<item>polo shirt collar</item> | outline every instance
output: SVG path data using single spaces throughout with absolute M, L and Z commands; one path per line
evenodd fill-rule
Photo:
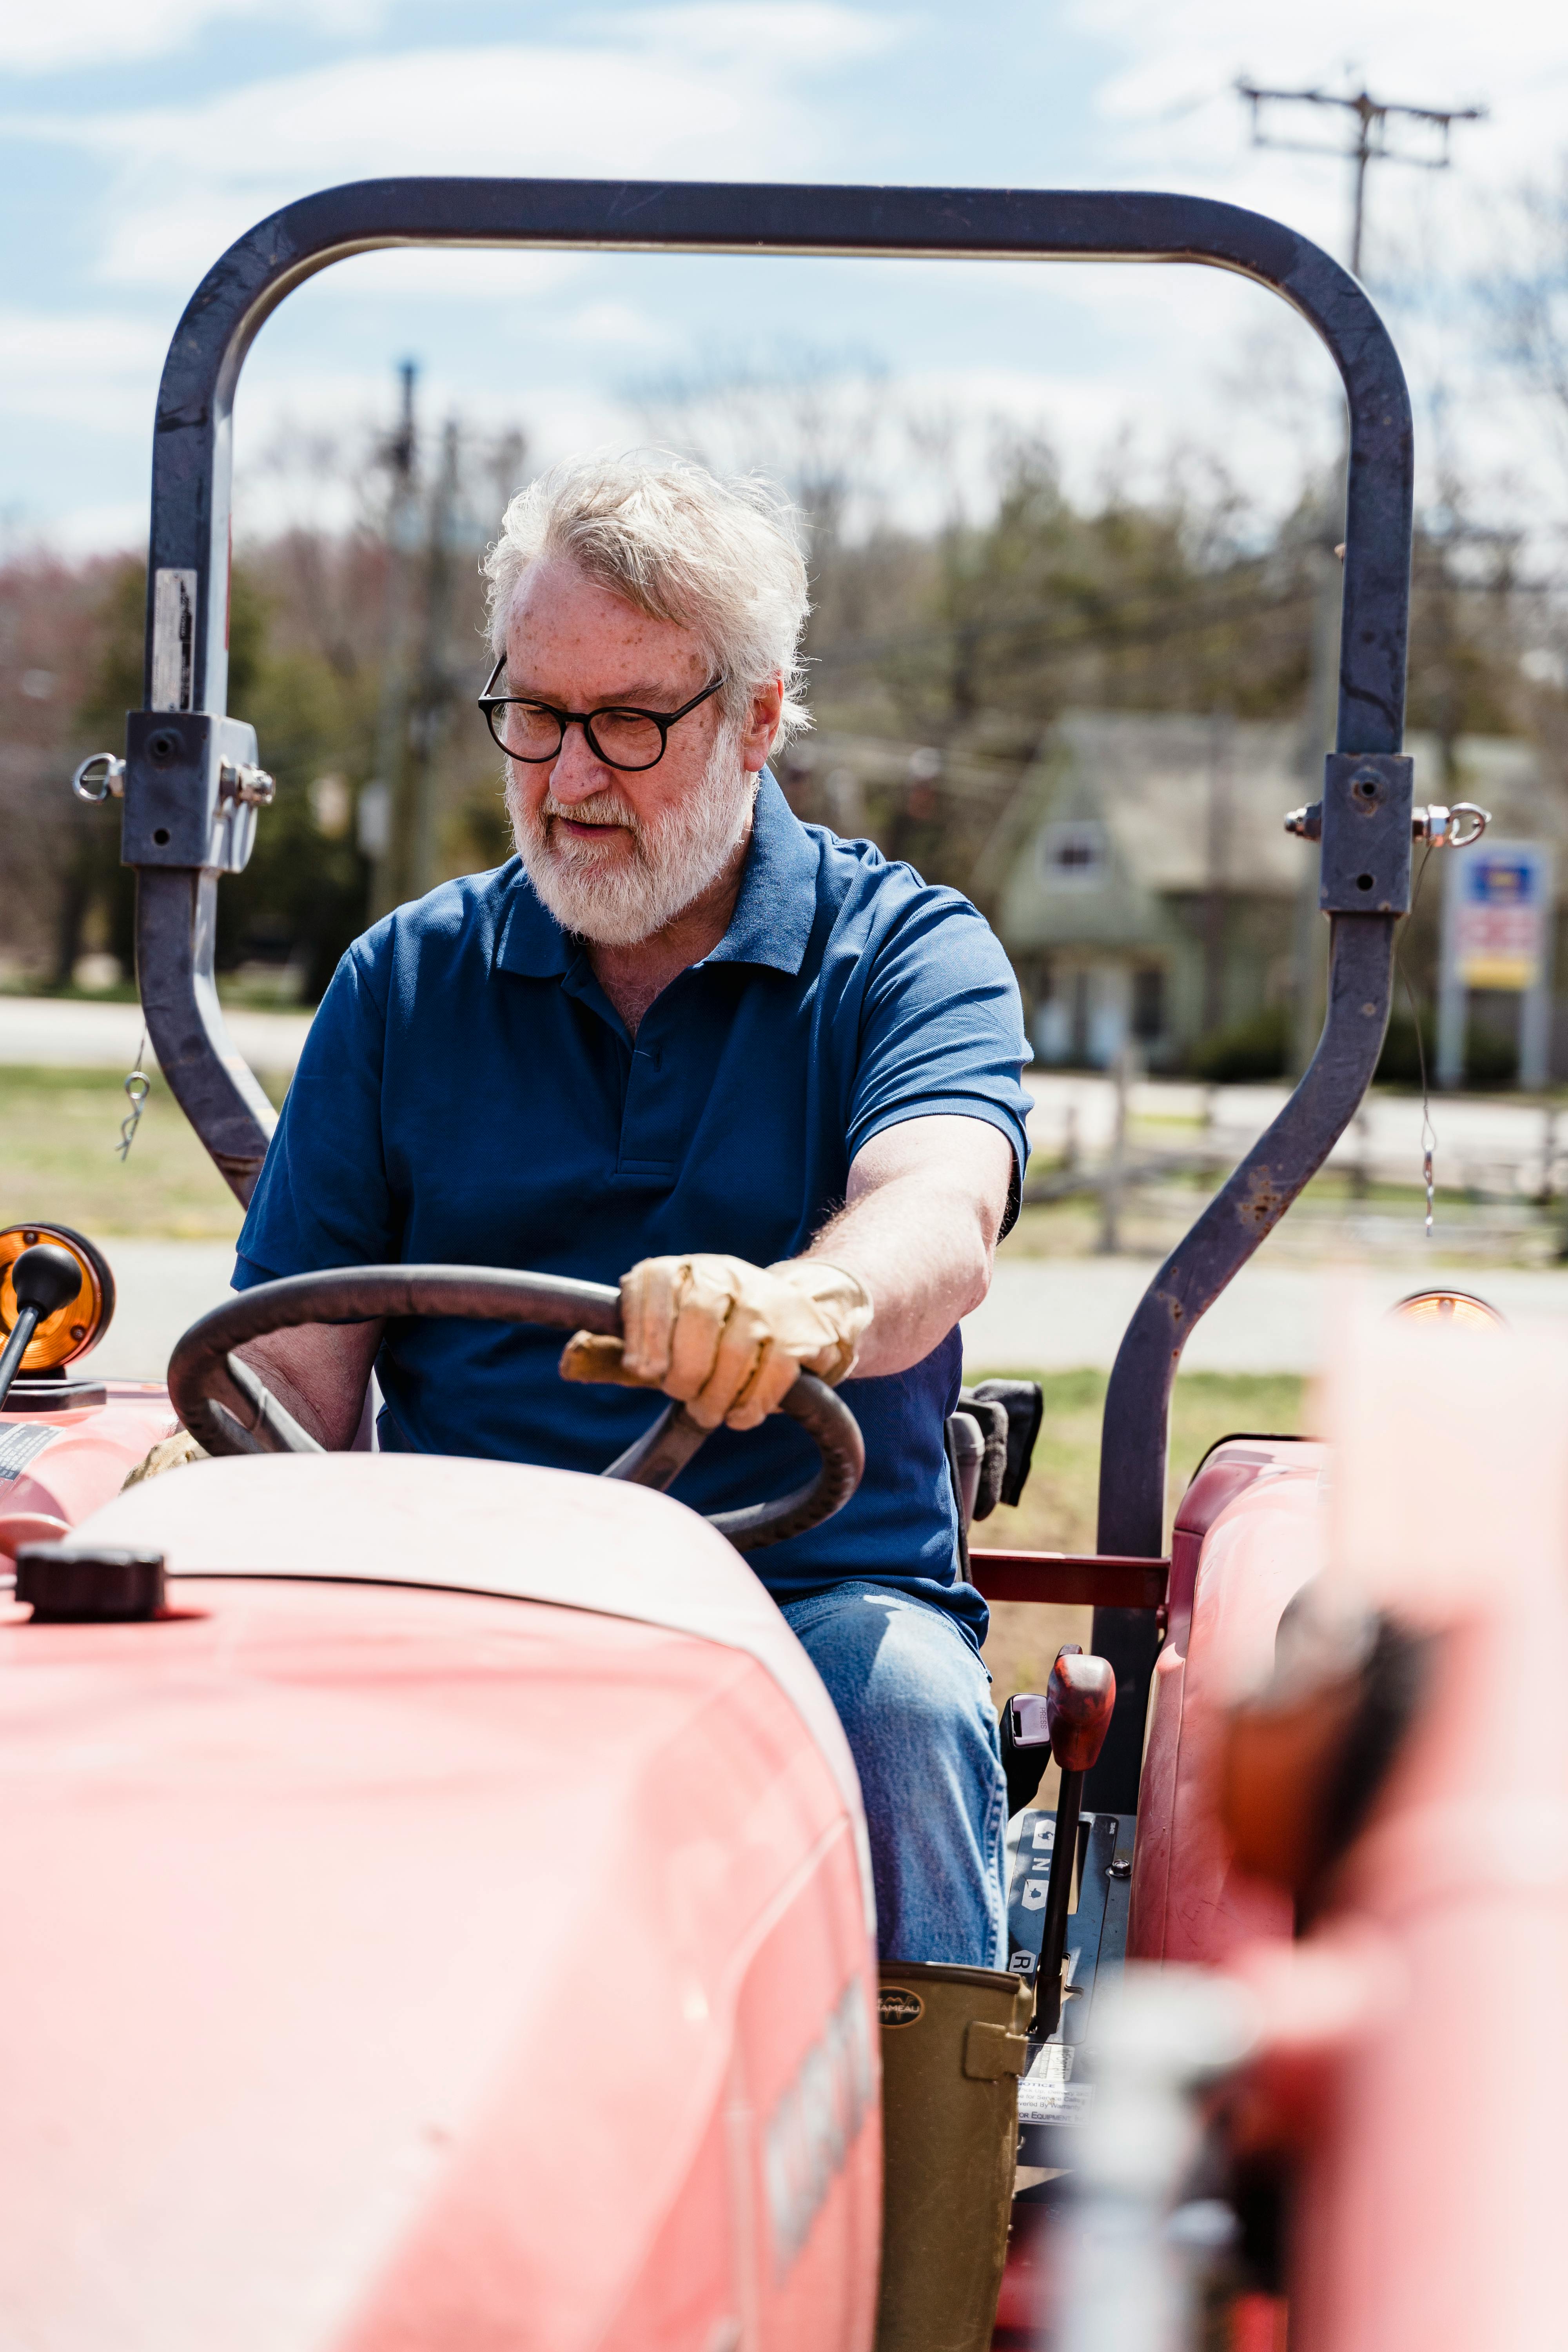
M 734 913 L 725 934 L 705 962 L 751 962 L 794 975 L 801 971 L 816 913 L 816 853 L 809 835 L 789 806 L 771 771 L 764 770 L 757 796 L 752 829 Z
M 494 967 L 526 977 L 541 979 L 563 977 L 574 961 L 578 947 L 536 896 L 519 860 L 514 860 L 515 872 L 510 887 L 493 955 Z
M 749 962 L 797 975 L 804 961 L 816 912 L 816 855 L 809 835 L 794 814 L 770 771 L 763 772 L 757 797 L 752 829 L 737 901 L 729 929 L 703 962 Z M 532 978 L 563 978 L 577 959 L 578 946 L 539 900 L 520 865 L 510 888 L 493 961 L 498 968 Z

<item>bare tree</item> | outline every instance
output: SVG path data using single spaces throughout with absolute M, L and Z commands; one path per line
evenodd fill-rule
M 1541 399 L 1565 458 L 1568 455 L 1568 160 L 1565 156 L 1555 181 L 1527 183 L 1518 193 L 1495 261 L 1477 288 L 1479 300 L 1489 320 L 1498 354 L 1524 385 Z

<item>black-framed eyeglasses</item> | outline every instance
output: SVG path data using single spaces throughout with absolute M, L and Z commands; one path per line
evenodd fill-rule
M 669 729 L 720 690 L 728 681 L 721 674 L 678 709 L 667 712 L 613 705 L 584 713 L 570 712 L 533 698 L 494 694 L 492 690 L 506 663 L 504 654 L 495 666 L 478 701 L 494 740 L 506 756 L 523 762 L 544 763 L 558 756 L 569 725 L 581 725 L 590 751 L 606 765 L 630 772 L 658 765 L 666 751 Z

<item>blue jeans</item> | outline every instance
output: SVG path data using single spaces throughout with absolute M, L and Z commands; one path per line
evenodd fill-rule
M 881 1958 L 1002 1969 L 1006 1959 L 1004 1867 L 1006 1798 L 988 1674 L 964 1635 L 942 1609 L 894 1589 L 860 1581 L 850 1581 L 784 1607 L 784 1615 L 812 1660 L 841 1718 L 858 1772 L 868 1828 Z

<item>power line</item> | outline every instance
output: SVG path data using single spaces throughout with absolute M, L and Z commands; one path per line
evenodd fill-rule
M 1373 99 L 1368 91 L 1337 94 L 1314 89 L 1291 90 L 1263 88 L 1238 79 L 1236 92 L 1249 104 L 1253 146 L 1302 152 L 1337 154 L 1353 163 L 1350 269 L 1358 278 L 1361 274 L 1367 165 L 1375 161 L 1396 162 L 1428 170 L 1447 169 L 1451 162 L 1451 133 L 1454 123 L 1487 120 L 1485 108 L 1434 109 Z M 1268 105 L 1303 105 L 1338 110 L 1353 117 L 1352 142 L 1344 146 L 1268 135 L 1262 128 L 1262 110 Z M 1390 124 L 1397 121 L 1427 125 L 1441 132 L 1441 151 L 1431 155 L 1389 144 Z

